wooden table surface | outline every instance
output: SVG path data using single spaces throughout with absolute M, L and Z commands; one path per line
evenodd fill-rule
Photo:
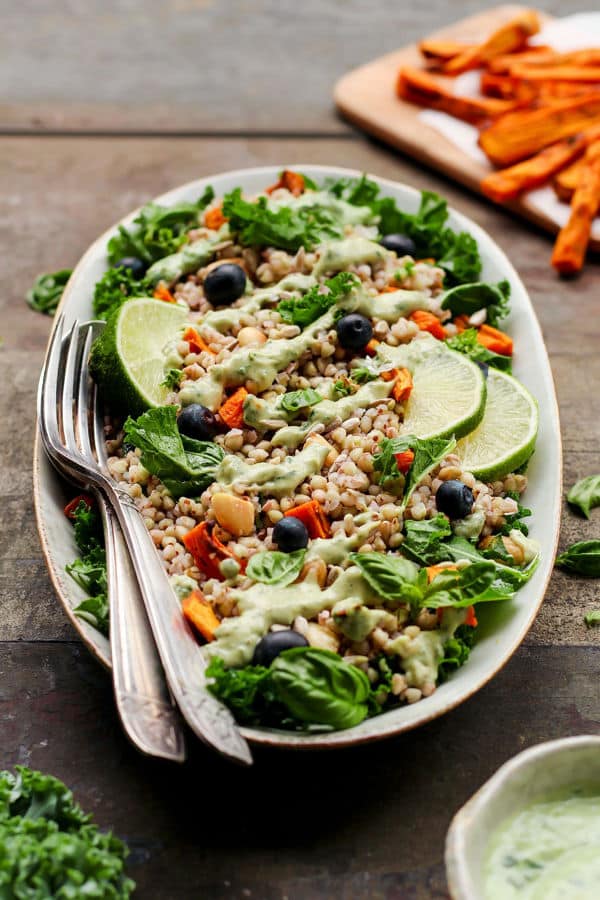
M 485 689 L 451 714 L 411 734 L 370 747 L 322 755 L 258 752 L 252 771 L 233 769 L 195 746 L 185 767 L 177 768 L 140 758 L 122 736 L 112 703 L 110 679 L 82 647 L 55 600 L 40 550 L 32 512 L 31 473 L 35 388 L 51 321 L 27 308 L 22 297 L 37 273 L 72 265 L 99 233 L 131 208 L 174 185 L 218 171 L 263 163 L 312 162 L 353 167 L 437 191 L 487 229 L 515 264 L 532 296 L 549 348 L 562 416 L 566 486 L 600 468 L 599 269 L 590 263 L 578 281 L 560 282 L 549 267 L 550 238 L 353 130 L 332 110 L 331 85 L 344 71 L 480 8 L 474 0 L 409 4 L 353 0 L 220 0 L 88 0 L 86 4 L 1 1 L 0 27 L 5 43 L 0 58 L 0 237 L 4 282 L 1 296 L 0 403 L 2 462 L 0 469 L 0 768 L 22 763 L 54 773 L 72 786 L 80 803 L 131 845 L 130 872 L 139 884 L 139 898 L 215 898 L 267 900 L 422 900 L 447 897 L 442 857 L 445 832 L 453 813 L 509 756 L 538 741 L 580 733 L 600 733 L 600 632 L 584 628 L 583 613 L 599 604 L 596 581 L 576 580 L 556 571 L 536 624 L 510 663 Z M 588 525 L 564 508 L 561 547 L 577 539 L 600 536 L 600 513 Z M 544 3 L 548 12 L 567 14 L 572 4 Z M 595 2 L 578 0 L 573 9 L 594 9 Z

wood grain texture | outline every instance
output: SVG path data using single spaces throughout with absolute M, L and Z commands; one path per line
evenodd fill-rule
M 0 312 L 4 345 L 0 355 L 0 423 L 3 463 L 0 473 L 0 606 L 0 640 L 44 639 L 65 641 L 72 632 L 57 604 L 43 567 L 31 507 L 31 459 L 36 385 L 50 323 L 48 319 L 28 309 L 22 299 L 38 272 L 72 265 L 97 235 L 130 209 L 163 190 L 215 170 L 260 164 L 299 161 L 300 150 L 304 161 L 341 164 L 442 192 L 452 204 L 487 229 L 509 256 L 527 285 L 543 328 L 555 374 L 565 442 L 565 486 L 597 468 L 597 447 L 600 442 L 600 397 L 594 387 L 600 382 L 600 321 L 596 314 L 598 269 L 590 265 L 577 282 L 559 282 L 548 265 L 550 241 L 528 225 L 513 221 L 507 213 L 465 194 L 460 189 L 378 145 L 364 140 L 308 140 L 301 143 L 258 139 L 198 140 L 47 138 L 34 141 L 24 138 L 0 139 L 0 202 L 7 213 L 0 222 L 0 240 L 9 250 L 5 256 L 5 290 L 0 297 Z M 553 577 L 544 605 L 528 639 L 530 643 L 598 644 L 600 633 L 585 629 L 582 615 L 595 604 L 595 582 L 572 578 L 557 571 Z M 566 509 L 563 518 L 562 545 L 597 533 L 596 519 L 589 525 Z
M 331 96 L 334 84 L 346 71 L 415 41 L 436 29 L 481 10 L 481 3 L 473 0 L 450 3 L 438 0 L 417 3 L 353 0 L 279 0 L 87 0 L 79 5 L 65 0 L 40 5 L 39 0 L 4 1 L 0 3 L 0 32 L 4 37 L 0 62 L 0 124 L 2 129 L 175 132 L 242 131 L 347 133 L 350 128 L 336 117 Z M 541 7 L 554 13 L 597 8 L 594 0 L 560 3 L 556 0 L 542 0 Z
M 139 758 L 122 737 L 113 707 L 109 678 L 78 645 L 73 643 L 24 645 L 0 644 L 0 758 L 4 767 L 22 763 L 51 772 L 71 784 L 77 800 L 94 814 L 102 827 L 113 829 L 131 845 L 130 873 L 139 883 L 139 900 L 201 898 L 236 900 L 439 900 L 446 897 L 442 860 L 444 836 L 453 812 L 510 756 L 539 741 L 580 733 L 600 733 L 600 696 L 596 688 L 600 669 L 600 650 L 540 647 L 521 651 L 495 680 L 459 709 L 417 731 L 378 745 L 322 754 L 287 754 L 257 749 L 254 769 L 244 770 L 226 765 L 195 743 L 186 766 L 179 768 Z

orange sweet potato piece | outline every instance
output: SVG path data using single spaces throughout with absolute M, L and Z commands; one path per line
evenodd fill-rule
M 286 169 L 281 172 L 278 182 L 265 189 L 265 192 L 269 194 L 280 188 L 285 188 L 291 192 L 294 196 L 298 196 L 305 192 L 305 178 L 299 173 Z
M 399 403 L 405 402 L 409 398 L 413 388 L 413 381 L 411 373 L 407 368 L 402 368 L 397 371 L 395 382 L 392 391 L 392 397 Z
M 484 194 L 496 202 L 502 203 L 515 198 L 522 192 L 531 190 L 545 183 L 550 177 L 570 163 L 584 151 L 587 142 L 583 135 L 574 135 L 547 147 L 531 158 L 508 168 L 490 174 L 481 181 L 480 186 Z
M 212 607 L 199 590 L 194 590 L 182 600 L 182 607 L 183 613 L 188 622 L 199 632 L 206 641 L 210 642 L 215 639 L 215 632 L 221 623 L 217 617 Z
M 204 352 L 214 353 L 206 343 L 198 332 L 192 327 L 188 327 L 181 338 L 188 343 L 191 352 L 195 353 Z
M 428 583 L 431 583 L 435 577 L 441 573 L 447 570 L 457 570 L 458 566 L 454 564 L 449 564 L 442 563 L 440 564 L 433 565 L 426 567 Z
M 469 44 L 461 43 L 449 40 L 426 38 L 419 42 L 418 46 L 420 51 L 427 63 L 435 65 L 440 65 L 458 55 L 472 49 L 473 45 Z
M 600 124 L 600 95 L 587 94 L 582 96 L 559 101 L 553 105 L 539 109 L 511 112 L 494 122 L 480 134 L 479 144 L 490 160 L 499 167 L 509 166 L 531 156 L 550 144 Z
M 332 535 L 329 521 L 319 502 L 315 500 L 311 500 L 300 505 L 288 511 L 283 515 L 294 517 L 300 519 L 306 527 L 310 538 L 328 538 Z
M 521 102 L 501 100 L 493 98 L 470 98 L 457 96 L 448 90 L 434 78 L 426 72 L 409 67 L 403 67 L 399 73 L 397 83 L 397 93 L 400 98 L 421 106 L 437 109 L 473 124 L 477 124 L 502 115 L 520 106 Z
M 558 52 L 547 46 L 539 45 L 534 46 L 526 46 L 522 49 L 512 53 L 499 55 L 488 61 L 487 66 L 487 71 L 492 74 L 502 75 L 503 74 L 509 74 L 513 65 L 521 63 L 533 64 L 540 63 L 556 64 L 559 60 L 561 56 Z
M 183 537 L 183 543 L 194 559 L 199 569 L 210 578 L 223 579 L 218 564 L 227 558 L 237 558 L 214 534 L 214 528 L 204 521 L 196 526 Z M 245 566 L 242 564 L 242 571 Z
M 600 141 L 591 145 L 586 152 L 580 178 L 571 201 L 571 214 L 568 222 L 560 231 L 552 253 L 552 264 L 560 274 L 574 274 L 581 271 L 590 237 L 592 223 L 600 204 Z
M 377 352 L 377 348 L 380 342 L 376 339 L 372 338 L 367 344 L 365 348 L 365 353 L 370 356 L 374 356 Z
M 221 205 L 219 205 L 207 210 L 204 215 L 204 223 L 206 227 L 213 230 L 217 230 L 229 220 L 223 215 Z
M 433 313 L 423 310 L 416 310 L 408 317 L 415 322 L 420 330 L 426 331 L 433 335 L 437 340 L 444 340 L 446 336 L 444 329 L 439 319 Z
M 218 411 L 223 422 L 231 428 L 242 428 L 244 423 L 243 416 L 243 408 L 245 399 L 248 395 L 248 391 L 243 387 L 239 387 L 222 405 Z
M 153 297 L 164 302 L 172 303 L 173 304 L 177 302 L 176 299 L 166 286 L 160 285 L 153 291 Z
M 581 66 L 569 65 L 541 66 L 521 64 L 516 64 L 511 67 L 511 77 L 532 81 L 588 82 L 595 83 L 600 82 L 600 66 Z
M 585 164 L 585 157 L 579 157 L 576 161 L 558 173 L 553 180 L 553 187 L 559 199 L 569 204 L 580 179 L 581 173 Z
M 483 346 L 493 352 L 507 356 L 512 356 L 513 352 L 513 341 L 511 337 L 500 330 L 486 324 L 484 324 L 479 327 L 477 335 L 477 341 Z
M 409 470 L 414 460 L 415 455 L 413 449 L 407 449 L 407 450 L 400 452 L 394 454 L 398 470 L 403 474 L 406 474 Z
M 529 37 L 537 33 L 540 28 L 540 22 L 538 14 L 533 10 L 524 10 L 523 12 L 499 28 L 481 45 L 470 49 L 450 59 L 444 66 L 444 72 L 449 75 L 455 75 L 474 68 L 478 68 L 485 65 L 497 56 L 518 50 L 525 45 Z

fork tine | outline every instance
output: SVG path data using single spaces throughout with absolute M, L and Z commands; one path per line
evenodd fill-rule
M 63 349 L 64 318 L 61 316 L 55 325 L 48 348 L 47 354 L 40 381 L 37 401 L 39 426 L 42 439 L 46 447 L 50 446 L 60 446 L 60 432 L 58 418 L 58 398 L 57 393 Z M 49 388 L 52 383 L 57 386 L 54 391 Z
M 77 444 L 75 432 L 75 415 L 74 402 L 76 398 L 76 385 L 78 381 L 80 364 L 81 344 L 80 338 L 79 323 L 75 321 L 66 339 L 66 361 L 64 367 L 64 373 L 61 402 L 61 421 L 64 440 L 64 445 L 72 452 L 77 450 Z
M 82 354 L 75 413 L 74 417 L 76 424 L 76 434 L 79 446 L 84 456 L 92 459 L 94 455 L 90 433 L 90 395 L 89 356 L 92 342 L 94 338 L 94 329 L 89 323 L 80 327 L 80 337 L 83 342 Z

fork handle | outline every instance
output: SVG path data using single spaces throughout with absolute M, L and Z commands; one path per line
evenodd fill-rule
M 200 739 L 234 761 L 246 764 L 253 763 L 249 748 L 240 733 L 231 712 L 207 690 L 204 672 L 206 663 L 190 628 L 182 615 L 180 604 L 170 584 L 165 570 L 140 513 L 125 488 L 107 480 L 105 486 L 109 500 L 118 518 L 135 571 L 156 645 L 171 692 L 185 720 Z
M 126 734 L 135 746 L 144 753 L 178 762 L 185 761 L 185 742 L 181 719 L 171 700 L 160 661 L 125 542 L 115 514 L 102 497 L 98 497 L 104 525 L 107 565 L 108 595 L 110 607 L 110 637 L 113 673 L 113 684 L 117 708 Z

